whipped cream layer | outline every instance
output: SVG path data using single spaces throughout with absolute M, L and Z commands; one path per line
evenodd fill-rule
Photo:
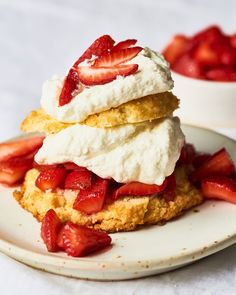
M 168 64 L 161 55 L 153 51 L 148 48 L 144 48 L 137 56 L 127 63 L 138 64 L 139 68 L 137 73 L 124 77 L 119 76 L 113 81 L 107 84 L 94 86 L 85 89 L 80 93 L 75 96 L 70 103 L 60 107 L 58 105 L 59 98 L 63 85 L 64 78 L 54 77 L 50 80 L 46 81 L 43 86 L 41 104 L 46 113 L 59 121 L 67 123 L 76 123 L 81 122 L 87 118 L 90 115 L 101 112 L 138 98 L 152 94 L 161 93 L 172 89 L 173 83 L 168 65 Z
M 99 176 L 103 178 L 112 178 L 118 182 L 125 183 L 132 181 L 138 181 L 143 183 L 159 185 L 163 183 L 164 179 L 174 171 L 175 165 L 179 157 L 184 140 L 184 136 L 180 128 L 179 118 L 174 118 L 167 118 L 159 122 L 155 121 L 143 124 L 129 124 L 114 128 L 100 129 L 78 124 L 69 127 L 56 134 L 48 136 L 44 141 L 43 145 L 36 155 L 35 159 L 40 164 L 49 164 L 69 162 L 73 162 L 80 166 L 85 167 Z

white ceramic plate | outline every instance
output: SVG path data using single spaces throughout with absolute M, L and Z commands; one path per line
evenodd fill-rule
M 52 254 L 47 252 L 40 238 L 40 224 L 28 213 L 21 209 L 11 194 L 13 190 L 0 188 L 0 250 L 7 255 L 30 266 L 50 272 L 73 277 L 101 280 L 119 280 L 137 278 L 157 274 L 180 267 L 223 249 L 236 242 L 236 205 L 219 201 L 209 201 L 189 212 L 180 218 L 168 223 L 164 226 L 150 226 L 134 232 L 112 234 L 113 244 L 112 248 L 103 252 L 84 258 L 72 258 L 63 253 Z M 213 152 L 224 146 L 230 153 L 236 163 L 236 142 L 228 138 L 208 130 L 195 127 L 185 126 L 183 128 L 187 138 L 187 142 L 194 143 L 198 150 L 209 152 Z

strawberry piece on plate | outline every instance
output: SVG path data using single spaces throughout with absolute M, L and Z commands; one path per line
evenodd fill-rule
M 100 85 L 111 82 L 111 81 L 115 80 L 117 76 L 127 76 L 135 73 L 138 69 L 138 65 L 136 64 L 128 64 L 126 65 L 119 65 L 112 67 L 107 68 L 103 67 L 101 68 L 82 66 L 84 67 L 79 67 L 77 71 L 78 71 L 80 81 L 85 85 L 89 86 L 96 85 Z
M 27 155 L 23 157 L 18 157 L 9 159 L 5 161 L 0 162 L 0 183 L 10 186 L 17 185 L 24 177 L 26 172 L 32 168 L 35 153 L 31 153 L 30 155 Z
M 210 199 L 218 199 L 222 200 L 236 204 L 236 184 L 234 181 L 227 177 L 221 176 L 214 176 L 202 180 L 201 185 L 201 189 L 203 194 L 205 198 Z
M 186 54 L 181 57 L 172 65 L 172 69 L 178 73 L 190 77 L 200 79 L 204 77 L 203 69 L 200 63 L 188 55 Z
M 95 67 L 112 67 L 126 62 L 133 59 L 142 49 L 142 47 L 131 47 L 133 48 L 128 48 L 114 51 L 105 53 L 96 59 L 93 65 Z
M 73 66 L 75 68 L 82 62 L 87 59 L 91 59 L 93 55 L 95 56 L 99 56 L 105 52 L 112 49 L 115 42 L 109 35 L 103 35 L 94 41 L 92 44 L 83 54 L 76 62 Z
M 92 172 L 87 170 L 83 171 L 73 171 L 68 174 L 65 181 L 65 186 L 64 184 L 65 189 L 70 189 L 74 190 L 81 189 L 87 189 L 91 187 L 92 176 Z
M 81 190 L 80 191 L 73 205 L 73 208 L 84 213 L 89 214 L 95 213 L 101 211 L 104 203 L 108 186 L 108 180 L 100 178 L 100 177 L 94 175 L 93 179 L 92 180 L 92 184 L 90 188 Z
M 196 155 L 193 161 L 193 165 L 195 169 L 198 169 L 202 164 L 203 166 L 203 163 L 210 159 L 211 155 L 207 153 L 200 153 Z
M 63 233 L 63 240 L 64 248 L 67 254 L 74 257 L 80 257 L 85 256 L 92 253 L 105 248 L 111 244 L 111 239 L 109 235 L 104 232 L 102 232 L 88 228 L 84 226 L 74 224 L 71 222 L 67 222 L 64 228 Z
M 63 167 L 58 167 L 54 168 L 50 168 L 47 170 L 42 170 L 37 178 L 35 182 L 35 184 L 39 189 L 43 191 L 50 190 L 54 190 L 58 187 L 61 187 L 64 183 L 64 181 L 66 177 L 66 169 Z
M 206 161 L 196 170 L 192 173 L 191 177 L 192 181 L 201 180 L 206 177 L 216 175 L 228 176 L 232 174 L 234 171 L 234 164 L 226 150 L 223 148 L 214 154 Z
M 63 236 L 64 230 L 66 223 L 61 223 L 59 227 L 59 229 L 57 233 L 57 238 L 56 242 L 59 249 L 64 250 L 64 245 Z
M 193 58 L 200 63 L 204 65 L 211 66 L 219 65 L 220 63 L 220 57 L 211 44 L 207 43 L 200 43 L 195 50 L 193 54 Z
M 165 180 L 161 185 L 151 184 L 146 184 L 138 182 L 131 182 L 123 185 L 116 190 L 113 195 L 113 199 L 117 199 L 122 196 L 130 196 L 128 195 L 135 196 L 143 196 L 155 194 L 164 191 L 164 190 L 167 185 L 168 181 L 166 178 Z
M 18 140 L 1 143 L 0 144 L 0 161 L 5 161 L 11 158 L 16 157 L 25 156 L 23 155 L 29 154 L 35 151 L 41 147 L 43 143 L 44 137 L 38 136 L 37 137 L 33 137 L 25 139 L 20 139 Z
M 178 164 L 181 165 L 188 165 L 192 164 L 196 156 L 196 151 L 193 145 L 185 143 L 183 147 L 182 148 L 180 156 L 178 160 Z
M 182 35 L 175 35 L 168 46 L 164 49 L 163 54 L 165 58 L 171 65 L 177 61 L 179 57 L 180 57 L 189 49 L 190 45 L 189 39 L 186 37 Z
M 63 164 L 66 169 L 69 170 L 84 171 L 88 171 L 87 168 L 79 166 L 72 162 L 68 162 Z
M 59 106 L 62 106 L 69 103 L 72 99 L 74 94 L 76 91 L 77 89 L 79 92 L 79 79 L 78 74 L 76 70 L 72 68 L 69 72 L 64 81 L 63 87 L 59 98 Z
M 122 41 L 118 43 L 115 45 L 114 46 L 112 49 L 112 51 L 114 51 L 128 48 L 135 45 L 137 42 L 137 40 L 135 39 L 128 39 L 123 41 Z
M 231 82 L 236 81 L 236 69 L 231 67 L 225 67 L 227 68 L 219 67 L 218 68 L 214 68 L 210 70 L 207 71 L 206 74 L 207 79 L 215 81 L 227 82 Z
M 57 215 L 53 209 L 49 209 L 51 210 L 48 210 L 42 221 L 41 230 L 41 236 L 49 252 L 56 252 L 60 249 L 57 248 L 59 248 L 57 244 L 57 237 L 60 230 L 61 224 L 60 220 Z

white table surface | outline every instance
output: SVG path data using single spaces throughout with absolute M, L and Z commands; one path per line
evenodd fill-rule
M 105 33 L 111 34 L 115 39 L 136 38 L 142 43 L 154 49 L 161 49 L 175 32 L 184 32 L 189 35 L 208 24 L 215 23 L 221 24 L 228 32 L 236 31 L 236 1 L 232 0 L 217 1 L 177 0 L 170 1 L 132 0 L 77 0 L 48 0 L 34 1 L 26 0 L 16 1 L 0 0 L 0 141 L 19 134 L 19 124 L 30 110 L 38 107 L 42 82 L 55 73 L 63 74 L 84 49 L 97 37 Z M 32 269 L 0 254 L 0 294 L 20 295 L 37 294 L 57 295 L 66 294 L 158 294 L 222 294 L 227 295 L 236 293 L 236 244 L 218 253 L 184 268 L 165 274 L 149 278 L 123 282 L 92 282 L 61 277 Z M 236 130 L 219 130 L 236 139 Z

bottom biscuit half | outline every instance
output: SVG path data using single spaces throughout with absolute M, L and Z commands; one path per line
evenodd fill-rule
M 23 208 L 32 213 L 40 222 L 49 209 L 53 208 L 62 221 L 72 221 L 72 222 L 108 232 L 129 231 L 134 230 L 143 225 L 162 224 L 169 220 L 179 216 L 187 210 L 203 202 L 203 198 L 201 194 L 188 180 L 186 172 L 183 167 L 175 170 L 177 184 L 177 193 L 174 201 L 166 201 L 161 195 L 126 197 L 119 199 L 112 203 L 105 205 L 102 211 L 91 215 L 87 215 L 73 209 L 73 204 L 77 194 L 72 191 L 57 190 L 56 192 L 41 192 L 35 185 L 35 181 L 39 173 L 36 169 L 29 170 L 26 175 L 25 180 L 20 191 L 14 191 L 14 197 Z

